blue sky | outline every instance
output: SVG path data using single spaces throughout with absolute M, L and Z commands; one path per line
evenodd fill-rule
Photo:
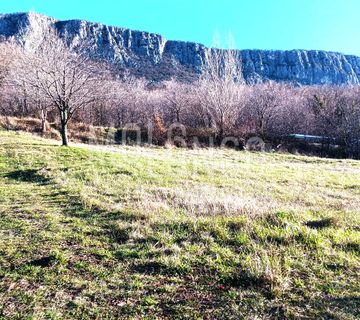
M 183 40 L 200 42 L 210 46 L 213 42 L 214 34 L 219 34 L 222 41 L 222 46 L 226 46 L 226 36 L 230 32 L 234 38 L 237 49 L 320 49 L 360 55 L 360 0 L 205 0 L 86 0 L 0 0 L 0 12 L 5 13 L 27 11 L 31 10 L 61 19 L 79 18 L 112 25 L 159 33 L 172 40 Z

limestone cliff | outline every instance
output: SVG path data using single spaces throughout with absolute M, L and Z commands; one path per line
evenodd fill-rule
M 75 45 L 81 42 L 89 43 L 89 55 L 95 58 L 104 59 L 113 65 L 115 70 L 120 69 L 129 69 L 132 73 L 154 80 L 161 80 L 173 77 L 184 79 L 195 79 L 206 65 L 206 46 L 197 43 L 167 40 L 159 34 L 138 31 L 79 20 L 60 21 L 34 13 L 0 14 L 0 38 L 5 39 L 13 37 L 18 38 L 27 34 L 23 31 L 31 25 L 48 24 L 55 26 L 61 36 L 66 34 L 70 45 Z M 270 80 L 290 82 L 312 85 L 319 84 L 360 84 L 360 57 L 331 52 L 298 50 L 285 51 L 251 50 L 241 50 L 240 54 L 244 78 L 249 82 L 256 82 Z M 23 39 L 25 44 L 27 39 Z

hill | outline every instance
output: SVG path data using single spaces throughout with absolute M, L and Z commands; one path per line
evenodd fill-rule
M 42 319 L 145 318 L 282 318 L 314 318 L 355 319 L 360 317 L 360 219 L 360 163 L 352 160 L 330 160 L 280 154 L 239 152 L 231 150 L 191 150 L 158 148 L 114 147 L 110 149 L 80 145 L 68 148 L 59 147 L 58 143 L 23 133 L 0 131 L 0 317 L 5 319 L 32 318 Z
M 207 63 L 206 56 L 210 49 L 198 43 L 168 40 L 158 34 L 133 30 L 80 20 L 73 20 L 61 21 L 35 13 L 17 13 L 0 15 L 0 37 L 4 39 L 14 38 L 21 38 L 24 31 L 31 27 L 37 28 L 43 25 L 53 25 L 62 36 L 67 35 L 69 45 L 77 45 L 85 42 L 89 47 L 89 56 L 104 60 L 112 65 L 114 72 L 121 72 L 127 70 L 136 75 L 156 81 L 173 78 L 190 81 L 196 79 L 205 67 Z M 333 84 L 346 84 L 351 85 L 360 83 L 360 57 L 338 53 L 322 51 L 294 50 L 287 51 L 271 50 L 241 50 L 239 56 L 239 64 L 241 63 L 245 80 L 250 83 L 271 80 L 308 85 Z M 30 40 L 25 37 L 24 43 Z

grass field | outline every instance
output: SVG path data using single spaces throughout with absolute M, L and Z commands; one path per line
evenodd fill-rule
M 289 318 L 358 319 L 360 315 L 360 162 L 349 160 L 333 160 L 281 154 L 239 152 L 232 150 L 188 150 L 155 148 L 78 146 L 63 148 L 51 140 L 45 140 L 28 134 L 0 131 L 0 319 L 153 319 L 162 318 L 195 319 L 246 319 Z

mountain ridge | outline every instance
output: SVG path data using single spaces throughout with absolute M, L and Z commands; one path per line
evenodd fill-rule
M 54 26 L 62 37 L 67 33 L 69 45 L 83 41 L 92 43 L 88 50 L 90 56 L 105 60 L 113 65 L 115 70 L 128 70 L 135 75 L 158 81 L 173 78 L 190 81 L 197 78 L 206 66 L 206 51 L 211 50 L 225 50 L 223 49 L 212 49 L 200 43 L 174 40 L 169 40 L 157 33 L 135 30 L 78 19 L 58 20 L 45 15 L 32 12 L 0 14 L 0 36 L 4 39 L 20 37 L 21 30 L 40 23 L 46 23 Z M 325 84 L 338 85 L 360 85 L 360 56 L 320 50 L 269 50 L 247 49 L 238 51 L 241 57 L 239 61 L 242 65 L 244 79 L 248 82 L 261 82 L 269 80 L 288 82 L 305 85 L 321 85 Z

